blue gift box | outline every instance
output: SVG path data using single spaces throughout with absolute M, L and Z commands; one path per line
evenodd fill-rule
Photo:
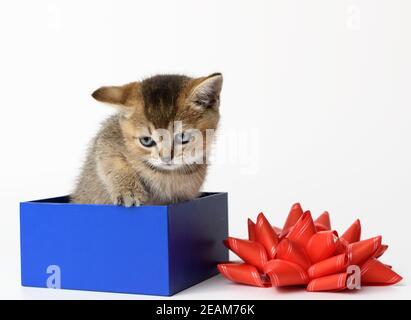
M 205 193 L 194 200 L 166 206 L 145 206 L 129 208 L 113 205 L 74 204 L 69 202 L 69 196 L 20 203 L 21 263 L 21 280 L 23 286 L 42 287 L 159 295 L 169 296 L 217 274 L 216 263 L 228 260 L 228 252 L 222 242 L 228 236 L 228 216 L 227 193 Z

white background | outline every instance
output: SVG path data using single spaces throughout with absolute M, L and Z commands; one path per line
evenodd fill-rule
M 1 101 L 0 134 L 1 140 L 0 193 L 0 298 L 145 298 L 141 296 L 20 288 L 18 202 L 70 193 L 83 158 L 86 146 L 101 122 L 112 110 L 92 100 L 90 93 L 101 85 L 121 84 L 158 73 L 183 73 L 200 76 L 219 71 L 224 75 L 221 111 L 222 117 L 214 164 L 211 168 L 204 189 L 210 191 L 229 191 L 230 236 L 246 237 L 246 219 L 263 211 L 273 224 L 282 225 L 292 203 L 298 201 L 317 216 L 323 210 L 330 210 L 334 227 L 341 232 L 358 217 L 363 222 L 364 238 L 380 234 L 390 247 L 383 259 L 406 279 L 395 287 L 369 288 L 355 294 L 309 294 L 302 291 L 251 288 L 232 284 L 219 276 L 178 294 L 174 298 L 264 298 L 268 299 L 313 298 L 411 298 L 408 282 L 411 266 L 410 253 L 411 135 L 411 92 L 410 88 L 411 60 L 411 1 L 342 0 L 280 1 L 165 1 L 101 1 L 14 0 L 0 2 L 0 83 Z

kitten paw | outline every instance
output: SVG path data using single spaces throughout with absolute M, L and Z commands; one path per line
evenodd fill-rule
M 121 205 L 127 207 L 135 206 L 139 206 L 142 204 L 140 200 L 135 194 L 133 191 L 127 191 L 117 194 L 114 198 L 114 204 L 119 205 Z

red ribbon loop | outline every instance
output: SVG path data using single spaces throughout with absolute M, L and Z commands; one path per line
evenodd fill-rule
M 357 242 L 360 240 L 361 234 L 361 226 L 360 221 L 358 218 L 343 234 L 341 237 L 342 239 L 346 240 L 349 244 L 352 243 Z
M 264 246 L 268 255 L 269 259 L 274 259 L 276 251 L 276 247 L 279 241 L 278 235 L 274 230 L 265 217 L 263 213 L 260 213 L 257 218 L 257 222 L 255 226 L 255 232 L 256 240 Z
M 304 249 L 294 245 L 289 239 L 283 238 L 277 247 L 277 253 L 276 258 L 289 261 L 297 264 L 305 270 L 309 268 L 311 264 L 307 254 Z
M 289 212 L 288 216 L 282 230 L 282 236 L 286 236 L 290 230 L 297 222 L 301 217 L 303 215 L 303 211 L 301 206 L 300 203 L 295 203 L 291 208 Z
M 334 254 L 338 246 L 339 241 L 337 231 L 322 231 L 318 232 L 311 237 L 306 246 L 306 250 L 312 263 L 316 263 L 317 262 L 328 258 Z
M 278 259 L 268 261 L 265 267 L 265 272 L 269 277 L 273 286 L 286 286 L 303 285 L 308 283 L 309 279 L 307 273 L 298 265 L 292 262 L 284 260 Z
M 363 265 L 361 269 L 361 283 L 364 285 L 391 285 L 397 283 L 402 280 L 402 277 L 395 272 L 388 266 L 382 263 L 376 259 L 372 258 Z
M 303 212 L 303 214 L 289 232 L 286 237 L 298 245 L 303 247 L 307 244 L 309 240 L 316 232 L 313 220 L 310 211 Z
M 311 280 L 308 285 L 307 287 L 307 291 L 313 292 L 318 291 L 340 291 L 346 289 L 347 275 L 346 273 L 338 273 L 340 274 L 335 274 L 326 276 Z
M 325 276 L 332 274 L 339 273 L 347 269 L 348 263 L 348 258 L 346 254 L 340 254 L 335 256 L 334 256 L 322 261 L 320 261 L 313 265 L 308 269 L 308 274 L 311 279 L 319 278 Z
M 352 265 L 361 265 L 370 258 L 374 256 L 379 250 L 381 246 L 381 240 L 382 240 L 381 236 L 377 236 L 369 239 L 360 241 L 353 243 L 348 246 L 348 253 L 349 263 Z
M 314 221 L 314 225 L 315 225 L 317 231 L 324 231 L 331 230 L 331 226 L 329 214 L 327 211 L 325 211 Z
M 256 267 L 259 271 L 263 271 L 265 265 L 267 261 L 267 256 L 266 252 L 264 248 L 260 243 L 247 240 L 237 239 L 238 238 L 228 237 L 227 241 L 229 248 L 247 263 Z
M 255 267 L 244 263 L 240 264 L 234 263 L 228 263 L 226 264 L 219 264 L 218 269 L 221 274 L 228 279 L 234 282 L 255 286 L 262 287 L 267 287 L 272 286 L 270 282 L 266 280 L 264 281 Z

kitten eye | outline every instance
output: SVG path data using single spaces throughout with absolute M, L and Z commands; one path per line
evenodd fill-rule
M 156 142 L 150 137 L 146 136 L 144 137 L 140 137 L 139 140 L 142 145 L 146 147 L 151 147 L 157 144 L 156 143 Z
M 191 137 L 191 133 L 187 132 L 185 132 L 175 135 L 175 142 L 178 144 L 185 144 L 189 142 L 190 142 Z

